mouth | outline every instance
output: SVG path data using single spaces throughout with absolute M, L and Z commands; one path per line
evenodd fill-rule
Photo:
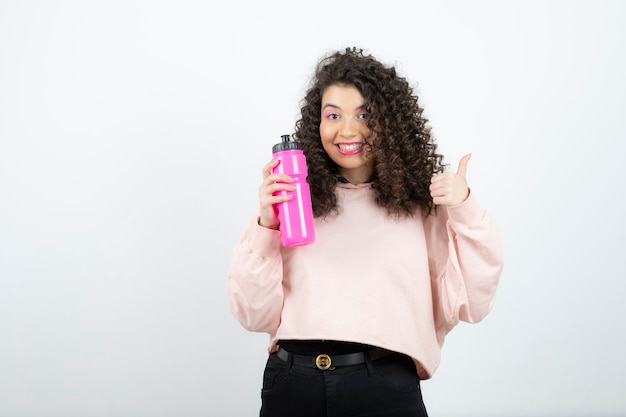
M 358 143 L 340 143 L 336 145 L 339 151 L 342 155 L 354 155 L 359 153 L 363 151 L 364 147 L 364 143 L 360 142 L 356 142 Z

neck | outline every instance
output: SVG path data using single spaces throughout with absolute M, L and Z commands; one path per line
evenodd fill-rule
M 353 170 L 355 169 L 349 170 L 339 170 L 339 175 L 346 179 L 350 183 L 354 185 L 359 185 L 359 184 L 371 182 L 373 173 L 373 169 L 370 167 L 363 167 L 363 169 Z

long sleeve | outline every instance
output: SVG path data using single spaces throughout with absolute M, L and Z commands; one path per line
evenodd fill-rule
M 443 337 L 460 321 L 475 323 L 481 321 L 491 310 L 494 304 L 496 290 L 503 266 L 501 242 L 497 231 L 487 212 L 480 207 L 472 195 L 461 205 L 451 207 L 437 207 L 437 215 L 429 217 L 426 232 L 434 304 L 435 322 L 439 342 L 443 343 Z
M 231 311 L 245 329 L 252 331 L 275 334 L 280 322 L 284 294 L 282 285 L 283 271 L 282 259 L 280 252 L 280 232 L 259 226 L 257 222 L 258 216 L 253 216 L 233 251 L 228 274 L 228 294 Z

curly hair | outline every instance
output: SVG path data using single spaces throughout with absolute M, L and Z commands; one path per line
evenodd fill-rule
M 371 186 L 375 192 L 376 204 L 385 208 L 388 214 L 396 217 L 413 216 L 419 206 L 429 215 L 434 207 L 429 190 L 431 176 L 444 171 L 443 156 L 437 153 L 437 148 L 417 97 L 406 79 L 397 74 L 395 68 L 386 66 L 362 50 L 354 47 L 332 53 L 320 60 L 310 86 L 301 103 L 301 116 L 295 124 L 294 138 L 300 145 L 306 157 L 309 171 L 308 181 L 310 185 L 314 216 L 321 217 L 340 210 L 335 192 L 339 169 L 324 150 L 319 132 L 322 95 L 327 88 L 334 85 L 355 86 L 365 99 L 366 109 L 371 115 L 368 122 L 372 140 L 369 149 L 374 160 L 374 170 Z

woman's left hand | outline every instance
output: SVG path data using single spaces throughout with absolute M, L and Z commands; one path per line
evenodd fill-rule
M 469 197 L 469 188 L 467 184 L 466 177 L 467 164 L 472 154 L 465 154 L 459 163 L 458 169 L 456 173 L 446 172 L 436 175 L 431 178 L 430 192 L 435 205 L 454 206 L 462 203 Z

